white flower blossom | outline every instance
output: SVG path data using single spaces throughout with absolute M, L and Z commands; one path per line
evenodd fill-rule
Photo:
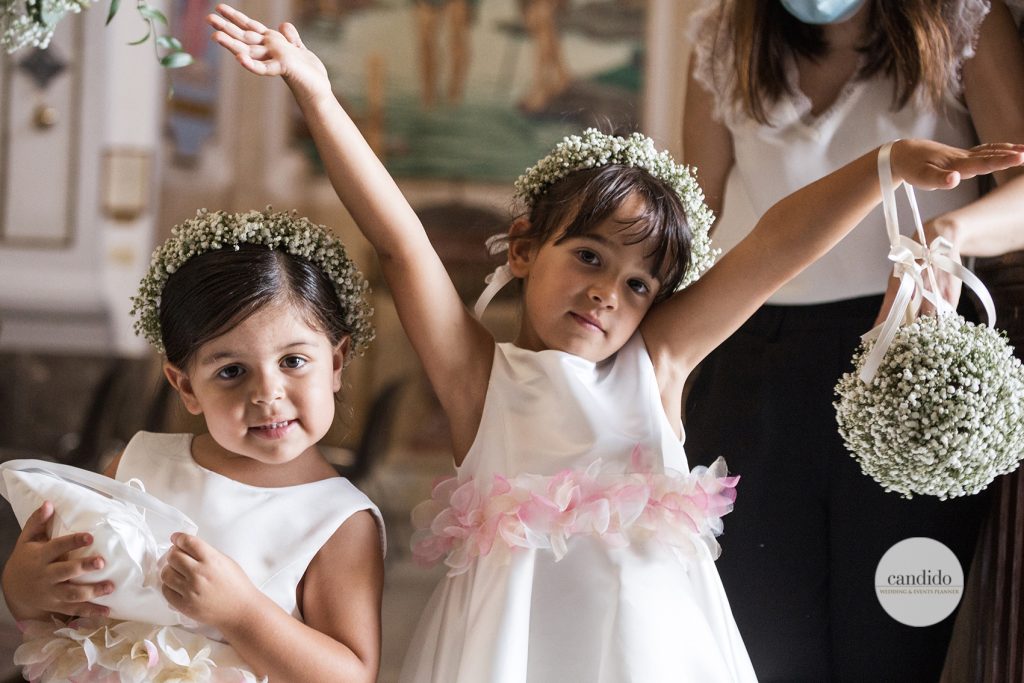
M 266 683 L 266 678 L 258 676 L 248 668 L 230 645 L 210 640 L 204 636 L 181 628 L 99 618 L 73 619 L 66 625 L 56 620 L 23 622 L 23 643 L 15 653 L 14 663 L 23 666 L 25 678 L 40 683 L 229 683 Z
M 169 277 L 191 258 L 200 254 L 229 247 L 237 251 L 242 243 L 262 245 L 305 258 L 322 270 L 333 284 L 344 314 L 344 325 L 351 330 L 353 356 L 362 354 L 375 336 L 370 320 L 373 310 L 364 297 L 369 291 L 369 285 L 349 257 L 342 242 L 323 226 L 315 224 L 293 212 L 275 212 L 268 206 L 264 211 L 252 211 L 244 213 L 210 212 L 201 208 L 195 217 L 173 228 L 171 237 L 153 252 L 149 271 L 140 283 L 137 295 L 132 298 L 131 314 L 135 316 L 134 330 L 162 353 L 163 349 L 160 326 L 159 310 L 162 291 Z
M 692 283 L 712 266 L 719 251 L 711 248 L 710 229 L 715 217 L 704 202 L 704 195 L 691 168 L 676 163 L 666 151 L 658 151 L 650 138 L 636 132 L 625 138 L 607 135 L 593 128 L 588 128 L 579 136 L 574 135 L 564 138 L 551 153 L 526 170 L 515 182 L 516 195 L 530 206 L 555 182 L 579 170 L 613 164 L 620 164 L 640 168 L 669 185 L 676 193 L 682 203 L 692 235 L 690 261 L 680 284 L 680 289 Z
M 68 13 L 78 13 L 92 5 L 91 0 L 0 0 L 0 44 L 9 54 L 28 45 L 44 48 L 48 46 L 58 22 Z
M 1005 334 L 970 322 L 957 315 L 924 316 L 898 330 L 871 384 L 862 383 L 857 374 L 874 341 L 863 344 L 854 356 L 855 371 L 843 375 L 835 389 L 839 399 L 835 404 L 840 435 L 863 471 L 888 490 L 910 499 L 914 494 L 936 496 L 942 499 L 975 494 L 985 488 L 995 477 L 1015 470 L 1024 454 L 1024 368 L 1005 339 Z

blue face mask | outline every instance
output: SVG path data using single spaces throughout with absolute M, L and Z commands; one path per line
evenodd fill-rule
M 803 23 L 818 25 L 838 23 L 846 20 L 853 16 L 865 0 L 780 0 L 784 8 L 791 14 Z

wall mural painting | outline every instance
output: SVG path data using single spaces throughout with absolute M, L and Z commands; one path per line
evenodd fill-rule
M 336 93 L 396 177 L 482 182 L 508 182 L 545 153 L 561 137 L 590 125 L 624 131 L 637 128 L 640 118 L 646 0 L 302 0 L 300 28 L 305 43 L 325 61 Z M 315 151 L 307 135 L 300 129 L 299 140 L 315 162 Z

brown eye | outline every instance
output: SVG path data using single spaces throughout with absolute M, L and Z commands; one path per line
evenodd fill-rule
M 628 285 L 635 293 L 640 294 L 646 294 L 650 292 L 650 288 L 645 281 L 637 279 L 632 279 L 628 281 Z
M 228 380 L 235 379 L 242 375 L 244 371 L 240 365 L 229 365 L 220 369 L 217 373 L 217 377 L 221 379 Z

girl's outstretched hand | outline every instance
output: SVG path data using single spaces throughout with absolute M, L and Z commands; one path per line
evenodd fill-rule
M 894 181 L 903 180 L 916 188 L 925 189 L 950 189 L 956 186 L 963 180 L 1024 164 L 1024 144 L 992 143 L 980 145 L 966 150 L 927 140 L 900 140 L 893 145 L 891 159 Z
M 73 616 L 105 616 L 109 608 L 90 602 L 94 598 L 111 593 L 115 587 L 110 581 L 94 583 L 83 582 L 89 572 L 101 569 L 104 565 L 104 559 L 96 555 L 68 559 L 69 552 L 91 545 L 92 537 L 87 533 L 76 533 L 50 539 L 46 528 L 53 515 L 53 503 L 45 502 L 27 520 L 3 571 L 3 590 L 12 613 L 18 619 L 41 619 L 52 613 Z
M 304 46 L 295 25 L 285 22 L 275 31 L 229 5 L 219 4 L 216 8 L 217 14 L 208 15 L 207 20 L 216 30 L 212 36 L 213 40 L 230 51 L 241 65 L 254 74 L 266 76 L 282 76 L 291 88 L 310 94 L 330 93 L 330 85 L 326 69 L 318 57 Z

